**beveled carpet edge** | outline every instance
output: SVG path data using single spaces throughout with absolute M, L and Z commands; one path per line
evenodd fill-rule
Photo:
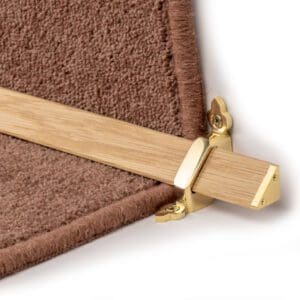
M 160 205 L 170 202 L 175 196 L 175 189 L 164 184 L 160 184 L 149 189 L 130 196 L 110 205 L 83 217 L 79 218 L 68 224 L 55 229 L 47 233 L 36 236 L 28 240 L 0 250 L 0 278 L 17 272 L 27 267 L 32 266 L 78 246 L 91 241 L 101 236 L 142 218 L 147 217 L 154 213 Z

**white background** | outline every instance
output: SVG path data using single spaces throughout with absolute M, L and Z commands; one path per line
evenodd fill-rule
M 300 22 L 300 2 L 296 0 L 253 0 L 249 1 L 231 0 L 194 0 L 199 43 L 209 99 L 216 95 L 224 96 L 234 117 L 234 142 L 236 151 L 281 164 L 283 192 L 281 202 L 261 212 L 250 211 L 219 202 L 204 210 L 193 214 L 181 221 L 162 225 L 155 224 L 151 218 L 138 222 L 82 247 L 1 281 L 0 286 L 0 299 L 53 299 L 57 298 L 88 299 L 206 299 L 273 299 L 300 299 L 300 228 L 299 137 L 300 113 L 299 100 L 300 44 L 299 40 Z

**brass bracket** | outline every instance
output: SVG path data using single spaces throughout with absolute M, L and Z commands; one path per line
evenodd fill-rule
M 211 132 L 207 138 L 201 137 L 196 139 L 191 146 L 180 166 L 176 174 L 174 181 L 174 185 L 184 191 L 183 196 L 174 203 L 168 204 L 160 208 L 158 212 L 155 215 L 156 222 L 163 222 L 181 219 L 187 214 L 201 209 L 209 205 L 213 202 L 212 198 L 199 194 L 193 193 L 192 188 L 195 181 L 205 163 L 211 149 L 217 147 L 222 148 L 228 151 L 232 151 L 232 140 L 229 131 L 232 126 L 232 118 L 228 111 L 224 100 L 220 97 L 216 97 L 211 104 L 211 108 L 208 114 L 208 120 L 211 128 Z

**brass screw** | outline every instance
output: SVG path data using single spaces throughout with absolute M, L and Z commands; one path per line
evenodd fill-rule
M 212 118 L 212 124 L 214 127 L 219 129 L 222 128 L 223 125 L 222 116 L 217 114 L 215 115 L 213 115 Z
M 262 207 L 265 203 L 265 199 L 262 199 L 261 202 Z
M 171 205 L 165 209 L 166 213 L 176 213 L 180 208 L 175 204 L 173 204 Z

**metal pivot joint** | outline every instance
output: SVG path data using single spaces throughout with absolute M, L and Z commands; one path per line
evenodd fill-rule
M 192 191 L 192 188 L 198 176 L 205 164 L 207 158 L 211 150 L 217 147 L 222 148 L 228 151 L 232 151 L 232 143 L 231 136 L 229 132 L 232 126 L 232 116 L 228 113 L 224 99 L 217 97 L 211 102 L 211 109 L 208 114 L 208 119 L 211 129 L 211 131 L 207 138 L 203 137 L 200 137 L 195 140 L 188 151 L 177 172 L 174 181 L 175 187 L 183 189 L 183 196 L 174 203 L 165 205 L 156 213 L 155 218 L 156 222 L 163 222 L 181 219 L 187 214 L 201 209 L 209 205 L 213 202 L 213 199 L 205 195 L 197 194 Z

